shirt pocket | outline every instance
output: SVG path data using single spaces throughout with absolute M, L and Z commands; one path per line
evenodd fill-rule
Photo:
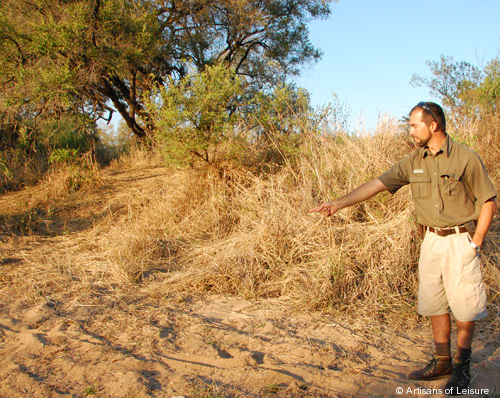
M 458 178 L 452 175 L 448 176 L 445 176 L 443 183 L 444 187 L 443 192 L 448 196 L 455 199 L 461 199 L 466 198 L 466 190 L 464 184 L 458 176 Z
M 471 217 L 475 210 L 474 197 L 471 197 L 472 193 L 467 189 L 465 181 L 459 176 L 449 175 L 443 181 L 443 185 L 442 189 L 444 202 L 452 206 L 458 217 Z
M 430 176 L 426 175 L 413 175 L 409 177 L 410 182 L 411 190 L 413 196 L 418 198 L 427 197 L 430 195 L 431 185 L 431 181 Z

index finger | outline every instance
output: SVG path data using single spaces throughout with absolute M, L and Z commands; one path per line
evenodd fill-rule
M 323 204 L 321 204 L 321 205 L 314 208 L 309 211 L 310 212 L 320 212 L 328 207 Z

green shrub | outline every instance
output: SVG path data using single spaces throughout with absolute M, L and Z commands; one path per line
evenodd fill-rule
M 147 105 L 157 127 L 156 138 L 168 162 L 178 164 L 194 164 L 195 160 L 200 160 L 207 164 L 219 163 L 224 160 L 225 155 L 240 151 L 244 140 L 237 128 L 238 122 L 237 110 L 243 103 L 243 96 L 244 81 L 222 65 L 210 66 L 204 72 L 197 74 L 190 74 L 180 81 L 170 79 L 166 87 L 161 87 L 153 100 L 149 100 Z M 219 153 L 219 148 L 230 145 L 230 150 L 223 155 Z

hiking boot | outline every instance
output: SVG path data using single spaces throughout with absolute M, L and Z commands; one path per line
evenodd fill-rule
M 452 371 L 452 362 L 451 357 L 443 356 L 433 355 L 432 359 L 428 362 L 424 368 L 412 371 L 406 376 L 410 379 L 415 380 L 433 380 L 439 378 L 443 376 L 450 375 Z
M 469 385 L 470 381 L 470 359 L 462 361 L 454 360 L 452 376 L 447 383 L 445 389 L 446 394 L 454 396 L 459 395 L 463 395 L 462 390 L 466 389 Z

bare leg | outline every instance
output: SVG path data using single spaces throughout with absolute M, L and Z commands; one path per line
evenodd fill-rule
M 457 325 L 457 345 L 465 349 L 470 349 L 473 339 L 475 326 L 475 322 L 473 321 L 466 322 L 456 321 Z
M 443 315 L 431 316 L 431 320 L 433 329 L 434 338 L 435 342 L 441 343 L 450 342 L 451 327 L 450 314 L 445 314 Z

